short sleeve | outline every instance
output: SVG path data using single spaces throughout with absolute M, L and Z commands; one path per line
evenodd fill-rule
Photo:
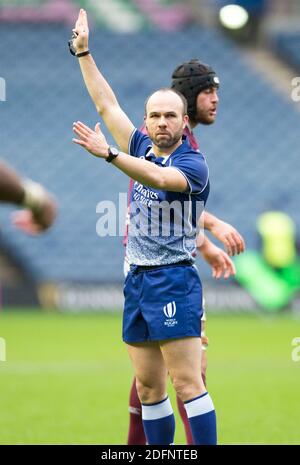
M 148 136 L 137 129 L 135 129 L 132 134 L 129 141 L 128 149 L 128 153 L 133 156 L 138 157 L 145 156 L 146 154 L 152 146 L 151 140 L 150 140 Z
M 209 172 L 208 167 L 204 158 L 201 154 L 194 154 L 186 154 L 182 156 L 176 160 L 172 163 L 172 167 L 177 169 L 184 175 L 187 180 L 189 188 L 189 193 L 193 194 L 197 194 L 202 193 L 208 184 L 209 178 Z

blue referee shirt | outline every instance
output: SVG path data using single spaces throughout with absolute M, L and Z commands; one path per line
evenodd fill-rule
M 152 143 L 148 136 L 136 129 L 130 139 L 128 153 L 133 156 L 145 159 L 161 167 L 172 167 L 178 170 L 185 176 L 188 186 L 187 191 L 183 193 L 177 192 L 162 191 L 143 185 L 136 181 L 131 192 L 130 205 L 130 218 L 127 254 L 130 264 L 145 266 L 172 264 L 185 260 L 194 261 L 193 254 L 196 247 L 196 237 L 199 227 L 198 223 L 209 193 L 209 172 L 204 156 L 192 148 L 184 136 L 182 144 L 171 154 L 167 157 L 156 157 L 152 151 Z

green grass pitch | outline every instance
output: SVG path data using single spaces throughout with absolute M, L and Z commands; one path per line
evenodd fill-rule
M 126 444 L 128 418 L 127 403 L 132 371 L 125 347 L 121 340 L 121 314 L 90 315 L 86 314 L 70 315 L 51 312 L 19 312 L 8 311 L 0 313 L 0 336 L 6 340 L 7 362 L 0 362 L 0 444 Z M 208 377 L 208 387 L 217 411 L 219 444 L 300 444 L 300 430 L 299 426 L 300 408 L 299 398 L 300 388 L 300 362 L 292 361 L 292 339 L 300 336 L 300 321 L 295 317 L 289 316 L 209 315 L 207 332 L 210 338 Z M 175 444 L 184 444 L 183 428 L 178 417 L 171 386 L 169 390 L 176 415 L 177 429 Z

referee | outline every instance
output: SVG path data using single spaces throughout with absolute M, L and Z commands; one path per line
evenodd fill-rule
M 188 121 L 186 100 L 180 93 L 170 89 L 161 89 L 150 95 L 145 106 L 145 120 L 148 136 L 138 131 L 120 107 L 112 90 L 98 69 L 88 49 L 88 25 L 86 12 L 81 9 L 74 30 L 77 36 L 73 41 L 73 48 L 78 57 L 85 83 L 98 111 L 121 150 L 109 146 L 97 123 L 94 131 L 81 122 L 74 123 L 73 128 L 76 135 L 73 141 L 97 157 L 105 159 L 135 181 L 131 197 L 129 234 L 127 251 L 131 267 L 126 279 L 124 288 L 125 302 L 123 321 L 123 335 L 135 372 L 138 394 L 142 404 L 142 418 L 148 444 L 172 444 L 174 439 L 175 423 L 171 404 L 167 395 L 166 379 L 169 374 L 177 394 L 183 401 L 187 412 L 195 444 L 216 445 L 216 418 L 213 403 L 203 383 L 201 376 L 201 328 L 199 324 L 202 313 L 202 287 L 197 271 L 193 265 L 198 223 L 209 193 L 208 167 L 203 156 L 193 150 L 183 137 L 183 131 Z

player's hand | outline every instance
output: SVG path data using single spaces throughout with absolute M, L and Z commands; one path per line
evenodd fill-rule
M 87 15 L 86 11 L 84 9 L 80 9 L 80 10 L 77 21 L 76 20 L 75 26 L 73 30 L 73 33 L 77 34 L 77 37 L 73 39 L 73 46 L 76 51 L 76 53 L 81 53 L 88 50 L 89 48 L 89 29 Z
M 38 211 L 34 211 L 27 209 L 17 211 L 12 213 L 12 222 L 15 227 L 28 234 L 32 235 L 36 235 L 43 232 L 49 228 L 53 223 L 57 215 L 57 208 L 56 203 L 52 196 L 48 195 L 44 200 L 43 206 Z
M 212 274 L 213 278 L 219 279 L 219 278 L 223 277 L 227 279 L 231 276 L 235 275 L 236 272 L 235 267 L 233 262 L 226 252 L 225 252 L 220 248 L 216 246 L 210 241 L 206 241 L 201 247 L 197 247 L 202 256 L 211 267 L 212 269 Z
M 227 223 L 220 220 L 217 220 L 213 226 L 210 229 L 211 234 L 224 245 L 225 249 L 229 256 L 237 255 L 245 251 L 245 242 L 243 238 L 240 234 L 234 227 Z
M 97 157 L 104 158 L 108 158 L 108 149 L 109 145 L 107 142 L 105 137 L 101 131 L 100 127 L 100 123 L 97 123 L 94 131 L 80 121 L 78 121 L 73 123 L 73 130 L 75 134 L 80 138 L 78 139 L 72 138 L 74 143 L 80 145 L 93 155 Z

